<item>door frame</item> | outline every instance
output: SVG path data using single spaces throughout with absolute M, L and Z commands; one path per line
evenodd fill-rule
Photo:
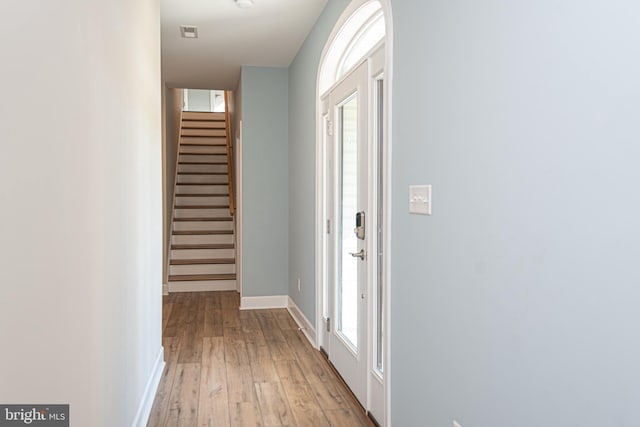
M 243 235 L 243 148 L 243 123 L 241 118 L 238 122 L 237 132 L 235 136 L 236 140 L 234 154 L 235 161 L 233 170 L 234 174 L 235 206 L 235 229 L 236 267 L 236 290 L 240 295 L 241 301 L 243 292 L 243 247 L 242 243 Z
M 384 299 L 386 303 L 383 308 L 385 334 L 383 338 L 384 354 L 384 419 L 376 420 L 383 426 L 391 426 L 391 332 L 391 313 L 390 308 L 392 303 L 391 292 L 391 237 L 392 191 L 391 187 L 392 143 L 393 41 L 393 20 L 390 0 L 378 0 L 382 6 L 386 30 L 384 40 L 385 49 L 384 68 L 384 95 L 385 99 L 384 110 L 384 134 L 382 151 L 384 158 L 381 173 L 383 177 L 383 224 L 384 235 L 383 250 L 385 255 L 383 261 Z M 315 325 L 316 333 L 316 348 L 320 348 L 326 326 L 324 319 L 324 290 L 327 277 L 325 266 L 327 243 L 326 237 L 327 217 L 325 208 L 326 200 L 326 172 L 328 163 L 327 150 L 324 140 L 324 131 L 320 85 L 320 72 L 333 41 L 340 30 L 356 10 L 369 0 L 353 0 L 346 8 L 336 23 L 322 51 L 316 81 L 316 203 L 315 226 L 315 265 L 316 311 Z M 368 366 L 368 382 L 370 379 L 371 366 Z M 367 385 L 368 393 L 371 388 Z M 373 301 L 372 297 L 367 300 Z

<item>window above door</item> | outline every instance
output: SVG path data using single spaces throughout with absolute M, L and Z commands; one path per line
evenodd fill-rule
M 381 3 L 376 0 L 372 0 L 363 4 L 343 25 L 329 47 L 320 71 L 319 82 L 319 94 L 323 94 L 333 85 L 352 70 L 376 45 L 384 39 L 386 29 L 383 9 Z

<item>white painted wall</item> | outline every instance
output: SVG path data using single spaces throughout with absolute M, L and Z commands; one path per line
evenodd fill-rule
M 211 111 L 211 90 L 195 89 L 184 89 L 188 92 L 186 110 L 189 111 L 198 111 L 207 112 Z
M 133 423 L 160 351 L 162 243 L 159 9 L 157 0 L 64 0 L 53 2 L 26 0 L 6 0 L 0 3 L 0 79 L 4 84 L 4 101 L 0 103 L 0 240 L 0 272 L 1 276 L 0 311 L 0 403 L 71 403 L 71 426 L 127 426 Z

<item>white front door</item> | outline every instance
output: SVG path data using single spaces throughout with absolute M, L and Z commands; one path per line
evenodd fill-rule
M 375 254 L 367 254 L 367 243 L 375 229 L 368 222 L 368 145 L 368 106 L 367 65 L 366 60 L 331 90 L 325 103 L 328 128 L 329 157 L 331 162 L 328 192 L 329 209 L 328 216 L 333 225 L 328 240 L 328 311 L 330 318 L 329 343 L 328 354 L 331 361 L 361 403 L 366 407 L 367 386 L 368 336 L 367 314 L 368 288 L 367 278 L 370 260 L 376 261 Z

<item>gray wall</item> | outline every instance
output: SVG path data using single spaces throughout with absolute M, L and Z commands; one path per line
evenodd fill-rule
M 243 235 L 242 239 L 243 255 L 243 296 L 287 295 L 288 227 L 287 204 L 288 171 L 287 116 L 288 106 L 287 69 L 242 66 L 241 85 L 241 116 L 243 123 Z
M 289 189 L 289 249 L 289 294 L 310 321 L 315 322 L 315 220 L 316 208 L 315 204 L 316 116 L 316 89 L 317 73 L 322 50 L 339 16 L 350 2 L 346 0 L 330 0 L 289 68 Z M 301 277 L 301 292 L 297 288 L 297 277 Z
M 233 111 L 230 118 L 232 122 L 232 143 L 234 159 L 234 168 L 233 172 L 235 185 L 234 189 L 236 196 L 236 208 L 238 204 L 239 186 L 239 164 L 241 164 L 242 160 L 239 155 L 239 148 L 236 139 L 241 137 L 241 131 L 240 126 L 242 122 L 242 80 L 240 78 L 236 90 L 232 92 L 233 100 L 231 104 Z M 241 212 L 236 215 L 236 222 L 242 214 Z M 237 259 L 237 263 L 242 263 L 242 259 Z M 239 224 L 237 221 L 235 224 L 237 230 Z M 236 240 L 239 237 L 236 233 Z
M 393 422 L 395 426 L 448 426 L 455 417 L 464 427 L 521 426 L 637 426 L 637 404 L 640 400 L 639 286 L 640 196 L 636 186 L 640 180 L 640 26 L 640 3 L 627 1 L 507 1 L 433 0 L 421 2 L 397 0 L 393 2 L 395 37 L 393 142 L 392 361 Z M 410 216 L 407 212 L 408 185 L 416 183 L 433 183 L 433 216 Z
M 522 426 L 636 426 L 635 409 L 640 398 L 637 331 L 640 320 L 640 272 L 636 267 L 639 258 L 640 222 L 639 167 L 640 27 L 636 26 L 640 5 L 629 1 L 591 2 L 541 0 L 536 2 L 488 1 L 425 1 L 393 0 L 394 32 L 392 282 L 392 378 L 393 426 L 450 426 L 454 418 L 464 427 Z M 311 320 L 314 314 L 314 293 L 299 294 L 292 283 L 298 275 L 306 282 L 313 280 L 315 87 L 317 61 L 325 38 L 346 2 L 331 1 L 290 68 L 289 101 L 290 294 Z M 433 184 L 433 216 L 409 216 L 407 202 L 409 184 Z

